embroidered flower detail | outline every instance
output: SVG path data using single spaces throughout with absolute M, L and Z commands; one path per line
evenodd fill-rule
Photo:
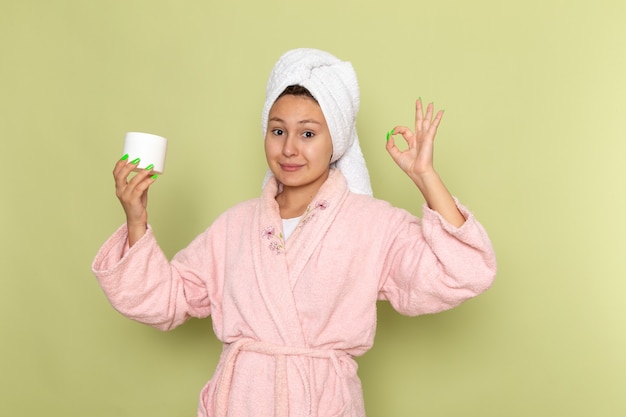
M 284 237 L 282 233 L 283 232 L 277 233 L 275 227 L 271 226 L 267 226 L 261 232 L 261 239 L 265 239 L 269 240 L 268 248 L 277 255 L 284 253 Z M 329 203 L 327 200 L 320 200 L 311 205 L 308 206 L 297 227 L 301 228 L 314 218 L 318 211 L 322 211 L 329 207 Z
M 282 251 L 282 245 L 280 244 L 276 241 L 272 241 L 271 243 L 270 241 L 269 247 L 271 250 L 277 254 L 280 254 Z
M 301 228 L 307 224 L 311 220 L 315 217 L 316 213 L 320 210 L 324 210 L 328 207 L 329 203 L 327 200 L 319 200 L 312 206 L 308 206 L 297 228 Z
M 275 236 L 275 228 L 272 226 L 270 226 L 263 229 L 262 234 L 262 238 L 270 239 Z
M 316 209 L 325 210 L 328 206 L 329 202 L 325 200 L 321 200 L 317 202 L 315 206 Z
M 283 253 L 284 249 L 284 242 L 282 233 L 276 234 L 276 229 L 272 226 L 268 226 L 262 230 L 261 237 L 262 238 L 270 240 L 268 247 L 277 255 Z

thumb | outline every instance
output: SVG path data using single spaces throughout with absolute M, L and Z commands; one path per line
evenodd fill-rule
M 400 166 L 400 162 L 402 157 L 402 152 L 395 144 L 394 137 L 390 136 L 386 144 L 386 149 L 391 157 L 398 166 Z

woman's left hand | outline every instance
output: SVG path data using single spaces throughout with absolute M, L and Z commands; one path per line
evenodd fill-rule
M 433 163 L 433 159 L 434 141 L 438 126 L 443 116 L 443 112 L 441 109 L 433 118 L 434 106 L 432 103 L 428 104 L 425 115 L 424 115 L 422 102 L 419 98 L 416 102 L 415 125 L 415 130 L 413 133 L 409 128 L 402 126 L 397 126 L 390 133 L 386 148 L 392 158 L 403 171 L 418 185 L 422 181 L 423 177 L 435 174 Z M 402 135 L 409 148 L 403 151 L 396 146 L 393 136 L 397 134 Z
M 436 211 L 451 224 L 458 227 L 465 222 L 465 218 L 458 209 L 452 196 L 433 167 L 433 157 L 434 141 L 438 126 L 443 116 L 443 111 L 439 110 L 435 116 L 433 103 L 428 104 L 425 116 L 420 98 L 416 102 L 415 133 L 403 126 L 395 127 L 390 133 L 386 148 L 392 158 L 405 173 L 410 177 L 420 190 L 430 208 Z M 393 134 L 401 134 L 408 145 L 408 149 L 401 151 L 395 144 Z

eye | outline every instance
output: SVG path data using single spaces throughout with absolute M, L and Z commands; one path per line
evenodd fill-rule
M 306 131 L 301 135 L 305 138 L 310 139 L 314 137 L 315 135 L 315 133 L 310 131 Z
M 281 136 L 285 133 L 284 132 L 283 130 L 279 128 L 275 128 L 274 130 L 273 128 L 271 132 L 276 136 Z

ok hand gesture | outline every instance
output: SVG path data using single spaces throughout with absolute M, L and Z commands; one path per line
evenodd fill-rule
M 398 165 L 418 186 L 424 175 L 428 175 L 435 172 L 433 165 L 433 157 L 434 141 L 438 126 L 443 116 L 443 111 L 441 110 L 433 117 L 434 107 L 432 103 L 428 104 L 425 115 L 424 116 L 422 102 L 420 98 L 416 102 L 415 127 L 414 133 L 409 128 L 402 126 L 397 126 L 389 133 L 386 148 L 392 158 Z M 393 136 L 397 134 L 402 135 L 409 148 L 403 151 L 396 146 Z
M 425 115 L 420 98 L 416 102 L 415 128 L 414 132 L 403 126 L 397 126 L 389 133 L 386 148 L 392 158 L 405 173 L 410 177 L 420 190 L 430 208 L 440 213 L 446 221 L 458 227 L 464 223 L 465 219 L 458 209 L 452 196 L 433 167 L 433 159 L 434 141 L 438 126 L 443 116 L 443 111 L 439 111 L 434 115 L 434 107 L 432 103 L 428 104 Z M 402 151 L 396 146 L 393 135 L 401 134 L 408 145 L 408 149 Z

